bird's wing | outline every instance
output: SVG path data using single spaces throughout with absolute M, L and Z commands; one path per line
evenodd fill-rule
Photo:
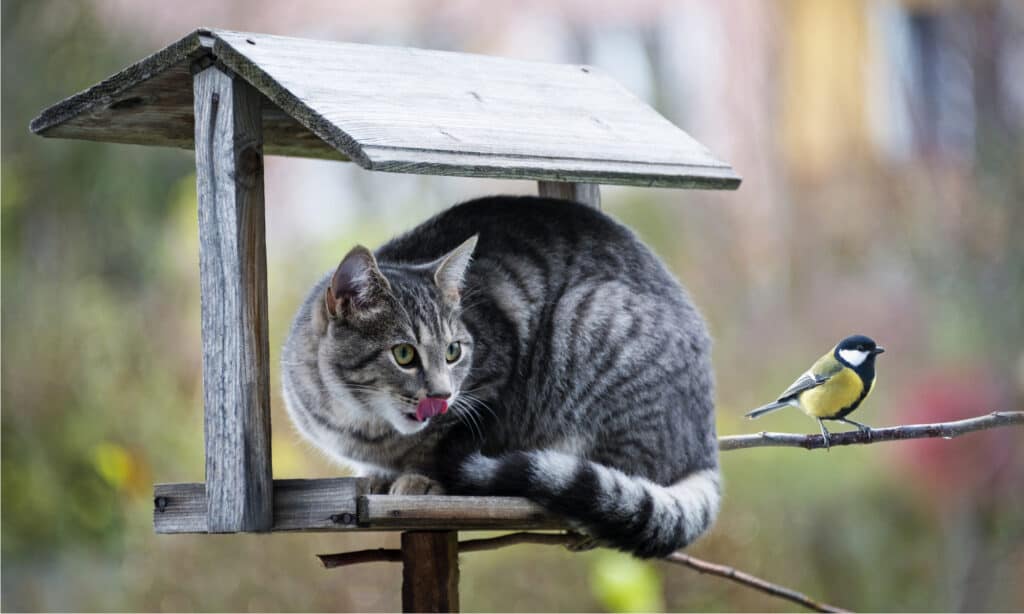
M 843 368 L 841 364 L 832 357 L 832 350 L 815 362 L 813 366 L 795 381 L 778 397 L 778 401 L 791 399 L 805 391 L 820 386 L 826 382 Z

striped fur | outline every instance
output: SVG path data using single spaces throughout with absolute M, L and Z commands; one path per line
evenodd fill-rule
M 528 497 L 553 512 L 571 518 L 582 531 L 608 546 L 628 551 L 640 557 L 663 557 L 692 542 L 710 527 L 718 511 L 720 499 L 719 472 L 713 468 L 698 471 L 669 486 L 663 486 L 644 478 L 629 475 L 620 470 L 556 451 L 509 452 L 496 459 L 474 453 L 461 467 L 457 485 L 459 492 Z
M 629 230 L 598 211 L 566 201 L 526 197 L 496 197 L 472 201 L 446 211 L 378 249 L 366 279 L 333 285 L 330 274 L 314 287 L 297 316 L 282 356 L 285 397 L 293 422 L 319 449 L 385 482 L 408 473 L 429 476 L 450 492 L 525 496 L 568 518 L 600 542 L 642 556 L 660 556 L 690 543 L 712 524 L 720 500 L 709 340 L 702 318 L 671 274 Z M 452 391 L 451 411 L 424 424 L 403 422 L 401 416 L 433 387 Z M 322 305 L 331 288 L 364 288 L 377 270 L 384 279 L 365 301 L 338 302 L 341 313 L 334 317 Z M 400 369 L 389 356 L 395 343 L 412 343 L 425 359 L 418 369 Z M 444 364 L 444 349 L 453 339 L 462 341 L 463 357 L 455 364 Z M 472 236 L 478 237 L 470 260 L 463 251 Z M 437 274 L 444 261 L 457 269 Z

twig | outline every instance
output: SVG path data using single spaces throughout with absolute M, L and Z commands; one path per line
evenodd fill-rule
M 685 566 L 700 572 L 718 576 L 801 605 L 819 612 L 845 612 L 849 611 L 834 606 L 816 601 L 802 593 L 770 582 L 728 566 L 713 563 L 696 558 L 678 551 L 666 557 L 667 561 Z
M 1005 426 L 1024 424 L 1024 411 L 1003 411 L 952 422 L 928 424 L 906 425 L 874 429 L 868 432 L 852 431 L 830 434 L 830 443 L 832 447 L 857 444 L 869 444 L 890 441 L 924 438 L 937 438 L 950 439 L 971 432 Z M 761 432 L 753 434 L 719 437 L 719 445 L 721 451 L 770 446 L 799 447 L 809 450 L 825 448 L 823 436 L 816 434 L 806 434 Z
M 325 568 L 332 568 L 349 565 L 376 562 L 402 562 L 402 550 L 396 549 L 377 548 L 343 553 L 317 555 L 320 559 Z
M 492 538 L 465 540 L 459 542 L 459 553 L 482 551 L 522 544 L 563 545 L 571 549 L 587 539 L 577 533 L 550 533 L 516 532 Z M 402 562 L 401 550 L 395 549 L 378 548 L 335 554 L 317 554 L 325 568 L 330 568 L 372 562 Z
M 820 612 L 845 612 L 845 610 L 816 601 L 797 591 L 770 582 L 734 568 L 702 560 L 678 551 L 668 556 L 667 561 L 689 567 L 699 572 L 718 576 L 757 590 L 779 597 Z M 552 534 L 548 533 L 518 532 L 498 537 L 459 541 L 459 553 L 490 550 L 508 546 L 523 544 L 562 545 L 572 549 L 587 541 L 585 537 L 575 533 Z M 326 568 L 371 562 L 402 562 L 402 550 L 381 548 L 346 553 L 317 555 Z
M 497 537 L 459 541 L 459 553 L 480 551 L 521 544 L 562 545 L 572 549 L 587 539 L 576 533 L 560 533 L 556 534 L 548 533 L 516 532 Z

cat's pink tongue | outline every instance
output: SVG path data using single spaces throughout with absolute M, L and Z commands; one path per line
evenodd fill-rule
M 434 416 L 446 413 L 448 409 L 448 405 L 446 400 L 441 398 L 436 398 L 428 397 L 421 400 L 417 407 L 417 419 L 421 422 Z

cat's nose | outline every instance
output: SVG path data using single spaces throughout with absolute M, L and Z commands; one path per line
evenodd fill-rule
M 446 401 L 450 399 L 451 395 L 451 391 L 446 389 L 439 389 L 441 390 L 428 391 L 427 398 L 441 399 Z

